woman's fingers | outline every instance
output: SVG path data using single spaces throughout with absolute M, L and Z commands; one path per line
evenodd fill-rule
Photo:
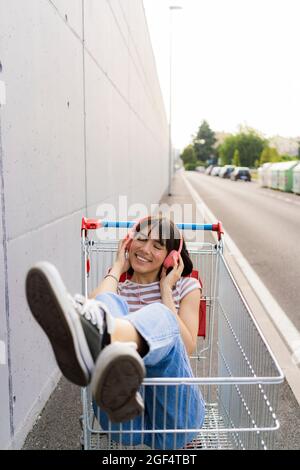
M 174 263 L 174 268 L 178 269 L 183 267 L 183 261 L 181 256 L 179 254 L 179 258 L 176 257 L 176 255 L 173 255 Z
M 161 271 L 160 278 L 161 279 L 165 278 L 166 276 L 166 269 L 164 266 Z
M 125 249 L 129 242 L 130 241 L 129 238 L 125 237 L 127 238 L 125 238 L 121 240 L 120 239 L 119 246 L 119 250 L 121 250 Z
M 124 242 L 124 247 L 126 248 L 129 244 L 131 240 L 130 237 L 125 237 Z

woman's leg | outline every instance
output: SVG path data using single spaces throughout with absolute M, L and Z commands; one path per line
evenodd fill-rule
M 148 350 L 147 345 L 143 338 L 131 322 L 126 318 L 129 314 L 128 304 L 122 297 L 114 293 L 103 293 L 96 296 L 96 300 L 103 302 L 108 308 L 111 314 L 115 319 L 113 332 L 111 335 L 111 342 L 133 342 L 137 344 L 137 350 L 142 358 L 146 354 Z
M 115 319 L 114 331 L 111 337 L 111 341 L 134 341 L 138 344 L 139 350 L 145 352 L 144 357 L 144 362 L 152 377 L 155 377 L 151 373 L 151 365 L 160 364 L 168 355 L 171 359 L 171 353 L 180 336 L 177 321 L 169 309 L 162 304 L 153 304 L 146 306 L 134 313 L 129 313 L 128 304 L 122 297 L 114 293 L 110 293 L 106 292 L 97 296 L 96 300 L 103 302 L 107 307 L 111 314 Z M 152 433 L 140 432 L 153 429 L 153 420 L 152 414 L 153 406 L 151 395 L 152 387 L 146 386 L 144 390 L 145 400 L 145 411 L 143 416 L 139 416 L 132 421 L 122 423 L 122 430 L 134 430 L 138 432 L 128 434 L 118 434 L 121 425 L 109 423 L 107 415 L 94 404 L 94 412 L 98 419 L 103 430 L 107 432 L 111 431 L 111 439 L 118 443 L 125 445 L 132 445 L 145 444 L 153 447 L 158 444 L 158 448 L 162 448 L 162 442 L 158 443 L 156 438 Z M 157 398 L 157 404 L 162 403 L 159 392 Z M 163 375 L 162 371 L 158 371 L 157 378 Z M 158 424 L 154 429 L 158 429 L 162 426 Z
M 154 303 L 146 306 L 133 313 L 129 313 L 127 304 L 119 295 L 106 293 L 99 296 L 99 300 L 104 301 L 114 316 L 121 318 L 126 318 L 138 333 L 143 343 L 147 345 L 148 351 L 143 358 L 147 372 L 147 378 L 162 377 L 193 377 L 189 361 L 179 330 L 178 323 L 175 316 L 167 307 L 160 303 Z M 158 449 L 171 449 L 182 448 L 194 438 L 197 434 L 196 430 L 202 426 L 204 418 L 204 403 L 198 386 L 193 384 L 184 384 L 180 385 L 173 385 L 145 386 L 145 402 L 147 417 L 147 429 L 195 429 L 195 432 L 183 433 L 167 433 L 159 432 L 155 434 L 145 433 L 145 443 L 151 447 Z
M 144 364 L 133 343 L 115 341 L 111 344 L 110 337 L 113 333 L 114 319 L 104 303 L 85 299 L 82 295 L 71 296 L 68 291 L 57 269 L 51 264 L 47 262 L 41 262 L 32 267 L 28 272 L 26 278 L 26 295 L 31 312 L 49 339 L 58 365 L 66 378 L 77 385 L 86 386 L 91 383 L 92 395 L 100 407 L 107 412 L 113 422 L 121 422 L 134 418 L 144 410 L 143 401 L 138 391 L 146 373 Z
M 179 430 L 190 429 L 196 429 L 188 433 L 160 432 L 154 434 L 147 434 L 145 441 L 150 447 L 157 449 L 178 449 L 182 448 L 198 435 L 197 430 L 202 427 L 205 414 L 205 405 L 198 385 L 191 384 L 163 385 L 152 386 L 146 384 L 145 391 L 145 405 L 149 416 L 150 428 L 154 430 L 175 429 Z M 147 378 L 176 378 L 183 377 L 192 378 L 193 376 L 188 356 L 179 331 L 178 323 L 174 314 L 161 303 L 154 303 L 128 315 L 128 319 L 135 327 L 147 343 L 150 351 L 143 359 L 146 366 Z
M 167 356 L 177 341 L 181 338 L 177 321 L 174 314 L 164 305 L 160 303 L 154 303 L 146 306 L 133 313 L 129 313 L 128 303 L 122 297 L 114 293 L 104 293 L 97 296 L 96 300 L 103 302 L 108 308 L 109 311 L 115 319 L 115 324 L 113 333 L 111 336 L 112 341 L 119 341 L 123 342 L 134 341 L 138 346 L 138 350 L 146 351 L 146 354 L 142 354 L 146 366 L 158 363 Z
M 114 318 L 114 329 L 111 335 L 111 342 L 133 342 L 137 344 L 137 350 L 142 357 L 146 354 L 147 350 L 146 343 L 131 322 L 124 318 L 128 317 L 129 311 L 127 302 L 115 293 L 105 293 L 97 295 L 96 300 L 103 302 L 108 308 L 111 314 Z M 138 416 L 133 420 L 124 422 L 121 424 L 111 423 L 108 418 L 107 414 L 93 401 L 93 407 L 94 413 L 101 425 L 102 430 L 108 433 L 108 437 L 118 444 L 128 446 L 135 446 L 145 444 L 144 437 L 142 430 L 147 429 L 149 425 L 148 417 L 146 409 L 143 415 Z M 131 433 L 122 433 L 127 430 Z M 118 379 L 116 376 L 116 388 Z

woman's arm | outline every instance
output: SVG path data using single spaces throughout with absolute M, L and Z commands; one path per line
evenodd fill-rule
M 179 309 L 178 316 L 185 327 L 189 333 L 190 337 L 190 342 L 188 347 L 186 347 L 189 354 L 191 354 L 195 351 L 197 343 L 198 332 L 199 326 L 199 311 L 201 296 L 201 291 L 197 288 L 189 293 L 181 300 Z
M 200 293 L 200 289 L 196 289 L 184 296 L 180 303 L 178 314 L 172 296 L 172 287 L 180 278 L 183 271 L 184 265 L 181 255 L 179 255 L 179 262 L 174 261 L 175 263 L 172 269 L 167 276 L 166 272 L 167 270 L 164 266 L 161 273 L 160 288 L 162 300 L 165 305 L 174 313 L 179 324 L 180 332 L 188 354 L 190 354 L 195 350 L 197 338 L 199 317 Z
M 174 302 L 171 288 L 167 287 L 161 290 L 162 303 L 167 306 L 174 314 L 178 322 L 181 336 L 184 344 L 189 355 L 193 353 L 196 347 L 198 329 L 200 296 L 200 289 L 195 289 L 184 297 L 180 303 L 178 314 Z
M 116 279 L 119 279 L 123 271 L 121 270 L 121 266 L 116 262 L 113 266 L 109 272 L 112 276 L 106 277 L 96 289 L 89 294 L 89 298 L 94 298 L 98 295 L 105 292 L 110 292 L 117 293 L 118 283 Z

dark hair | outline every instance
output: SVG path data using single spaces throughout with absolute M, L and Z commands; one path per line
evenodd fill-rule
M 184 268 L 181 276 L 188 276 L 192 272 L 193 268 L 193 264 L 188 252 L 186 246 L 184 239 L 179 230 L 174 222 L 166 217 L 160 216 L 148 216 L 137 225 L 135 232 L 137 233 L 146 227 L 149 227 L 148 237 L 153 229 L 158 227 L 159 239 L 160 244 L 166 247 L 167 251 L 167 255 L 173 250 L 178 250 L 180 245 L 180 240 L 182 237 L 183 243 L 181 253 L 180 253 L 184 264 Z M 130 276 L 134 272 L 131 266 L 127 272 Z M 172 268 L 167 269 L 167 274 L 168 274 Z M 161 271 L 162 267 L 158 274 L 160 276 Z M 134 233 L 133 237 L 136 235 Z

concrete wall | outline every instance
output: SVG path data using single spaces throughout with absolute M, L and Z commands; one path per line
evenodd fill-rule
M 95 217 L 99 205 L 105 202 L 117 204 L 119 195 L 127 195 L 129 204 L 141 202 L 147 205 L 157 202 L 166 189 L 168 182 L 168 128 L 143 7 L 141 0 L 5 0 L 0 0 L 0 79 L 6 86 L 6 104 L 0 106 L 1 233 L 0 256 L 0 342 L 5 343 L 6 364 L 0 364 L 0 448 L 14 447 L 19 448 L 58 380 L 59 374 L 48 342 L 30 315 L 25 299 L 24 281 L 27 270 L 36 260 L 47 259 L 54 263 L 60 270 L 71 292 L 80 291 L 80 222 L 83 215 Z

